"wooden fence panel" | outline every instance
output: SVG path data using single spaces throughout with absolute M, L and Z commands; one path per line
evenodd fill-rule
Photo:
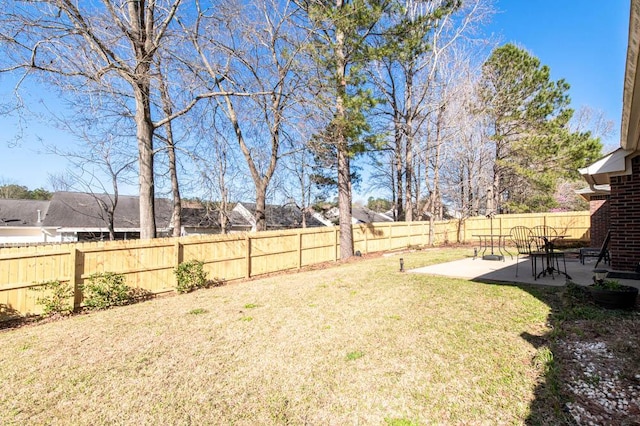
M 184 240 L 181 247 L 182 253 L 181 260 L 185 261 L 196 260 L 204 262 L 204 269 L 210 279 L 229 281 L 244 278 L 246 275 L 246 254 L 247 250 L 245 234 L 231 234 L 222 238 L 218 237 L 197 239 Z
M 458 242 L 457 233 L 459 225 L 459 221 L 448 220 L 450 221 L 444 221 L 436 222 L 434 226 L 435 230 L 434 235 L 434 245 L 453 243 Z
M 354 246 L 354 250 L 358 250 L 362 253 L 369 253 L 387 250 L 390 248 L 391 226 L 386 223 L 381 223 L 379 224 L 366 224 L 358 225 L 353 227 Z
M 75 285 L 75 305 L 80 306 L 82 299 L 80 287 L 91 274 L 103 272 L 122 273 L 128 285 L 157 293 L 172 291 L 175 286 L 174 268 L 182 261 L 201 260 L 209 277 L 229 281 L 337 260 L 339 256 L 339 228 L 333 227 L 243 234 L 196 236 L 160 239 L 49 245 L 19 248 L 0 248 L 0 320 L 11 314 L 41 313 L 41 308 L 35 301 L 41 294 L 30 289 L 46 281 L 57 280 Z M 589 211 L 541 214 L 495 215 L 492 219 L 477 217 L 433 223 L 433 243 L 476 242 L 474 235 L 493 233 L 508 234 L 513 226 L 522 225 L 530 227 L 546 224 L 554 227 L 569 238 L 588 241 L 590 224 Z M 428 244 L 430 231 L 428 222 L 400 222 L 353 225 L 354 250 L 366 253 L 406 248 L 412 246 Z
M 40 287 L 45 281 L 59 280 L 63 282 L 69 282 L 70 278 L 67 273 L 70 256 L 69 251 L 61 251 L 59 247 L 37 250 L 27 250 L 22 254 L 13 248 L 0 254 L 0 303 L 2 311 L 17 311 L 23 314 L 42 314 L 42 309 L 35 300 L 45 294 L 34 290 Z M 1 312 L 0 319 L 4 316 Z
M 173 276 L 174 244 L 170 239 L 163 239 L 89 243 L 79 244 L 77 248 L 82 254 L 82 269 L 80 273 L 80 284 L 85 283 L 92 274 L 109 272 L 123 274 L 127 285 L 149 291 L 153 293 L 160 293 L 172 290 L 175 281 Z
M 409 237 L 407 243 L 408 246 L 423 246 L 428 244 L 428 234 L 429 236 L 428 223 L 426 222 L 407 222 Z
M 337 248 L 336 241 L 336 228 L 322 228 L 304 231 L 301 234 L 301 267 L 322 263 L 335 260 Z
M 537 213 L 510 215 L 495 215 L 492 220 L 484 217 L 475 217 L 464 219 L 464 237 L 461 239 L 466 242 L 474 242 L 474 235 L 490 233 L 508 235 L 514 226 L 526 226 L 530 228 L 539 225 L 547 225 L 552 226 L 557 229 L 560 234 L 567 235 L 568 239 L 589 241 L 590 217 L 589 212 L 566 212 L 542 214 L 543 213 Z
M 251 238 L 251 276 L 298 268 L 298 252 L 299 242 L 297 233 L 279 233 L 274 234 L 266 233 L 259 234 Z

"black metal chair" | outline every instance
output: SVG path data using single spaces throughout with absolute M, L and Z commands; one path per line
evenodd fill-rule
M 585 258 L 590 257 L 597 257 L 597 261 L 594 268 L 597 268 L 599 263 L 604 260 L 606 264 L 610 265 L 611 263 L 610 255 L 608 247 L 611 237 L 611 231 L 609 230 L 600 248 L 592 247 L 581 248 L 579 254 L 580 261 L 583 266 L 585 262 Z
M 555 248 L 554 243 L 558 236 L 557 231 L 553 227 L 545 225 L 541 225 L 531 228 L 531 235 L 537 250 L 545 253 L 548 261 L 547 270 L 553 277 L 553 273 L 554 269 L 560 273 L 564 273 L 566 276 L 566 260 L 564 252 Z M 561 257 L 563 261 L 564 272 L 560 269 L 559 260 Z M 556 267 L 552 268 L 555 262 Z
M 544 260 L 546 256 L 546 252 L 544 251 L 537 250 L 533 244 L 531 233 L 531 231 L 528 227 L 522 226 L 515 226 L 510 231 L 510 237 L 516 246 L 517 251 L 516 266 L 516 278 L 518 275 L 518 271 L 519 257 L 521 256 L 530 258 L 532 266 L 532 275 L 537 278 L 537 260 L 538 258 L 542 259 L 542 263 L 544 267 Z

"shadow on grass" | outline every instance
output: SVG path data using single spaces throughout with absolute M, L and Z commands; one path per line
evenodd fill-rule
M 609 310 L 595 305 L 584 287 L 570 283 L 562 287 L 557 287 L 489 281 L 480 279 L 474 282 L 493 285 L 505 285 L 517 287 L 530 294 L 550 307 L 550 313 L 547 319 L 550 331 L 542 336 L 522 332 L 521 337 L 537 349 L 536 355 L 532 361 L 545 375 L 535 390 L 535 397 L 530 407 L 530 413 L 524 424 L 531 425 L 577 425 L 566 404 L 574 400 L 566 384 L 572 368 L 576 365 L 571 352 L 561 350 L 568 336 L 574 339 L 578 336 L 582 342 L 591 343 L 596 339 L 616 339 L 611 334 L 616 332 L 616 324 L 625 321 L 630 322 L 636 330 L 640 329 L 640 315 L 638 315 L 638 304 L 633 311 Z M 636 351 L 626 360 L 629 371 L 636 371 L 640 355 Z M 638 340 L 639 333 L 625 338 Z M 609 420 L 616 424 L 615 414 Z M 639 341 L 629 343 L 635 348 Z M 614 349 L 613 356 L 617 356 Z

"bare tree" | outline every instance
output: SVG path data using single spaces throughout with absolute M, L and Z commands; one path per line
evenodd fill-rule
M 604 111 L 593 108 L 589 106 L 581 106 L 574 114 L 569 124 L 572 132 L 590 132 L 593 137 L 598 138 L 603 141 L 608 152 L 619 146 L 618 140 L 610 140 L 614 135 L 614 122 L 605 116 Z
M 90 194 L 99 206 L 100 218 L 105 224 L 108 230 L 110 240 L 115 240 L 115 213 L 117 208 L 121 183 L 129 183 L 131 176 L 135 171 L 136 160 L 134 155 L 127 155 L 127 139 L 112 135 L 101 130 L 98 134 L 89 134 L 86 128 L 80 127 L 73 129 L 68 127 L 68 131 L 86 142 L 83 146 L 71 148 L 52 146 L 48 146 L 49 151 L 54 154 L 65 157 L 69 164 L 65 173 L 55 176 L 50 174 L 49 179 L 54 187 L 83 192 Z
M 176 237 L 181 236 L 182 222 L 182 213 L 180 187 L 178 177 L 176 147 L 176 141 L 174 137 L 173 120 L 166 120 L 164 125 L 165 137 L 160 137 L 165 143 L 166 153 L 168 161 L 168 169 L 171 187 L 173 209 L 171 219 L 172 236 Z M 173 101 L 166 81 L 168 77 L 169 71 L 163 68 L 159 57 L 157 63 L 158 76 L 157 76 L 160 95 L 161 109 L 165 118 L 171 117 L 174 113 Z
M 245 195 L 243 189 L 250 185 L 246 176 L 246 170 L 242 168 L 242 159 L 234 147 L 233 133 L 224 114 L 219 112 L 220 106 L 212 98 L 207 104 L 203 104 L 195 110 L 196 114 L 191 117 L 189 123 L 193 126 L 198 144 L 190 149 L 198 173 L 197 185 L 203 199 L 208 201 L 205 205 L 218 215 L 218 219 L 222 233 L 227 233 L 231 227 L 230 214 L 232 205 L 230 201 L 239 199 Z
M 3 16 L 0 23 L 0 40 L 9 54 L 2 71 L 22 69 L 25 77 L 31 73 L 44 73 L 60 78 L 71 78 L 80 85 L 96 83 L 105 84 L 123 91 L 133 98 L 138 154 L 141 238 L 154 238 L 156 233 L 154 209 L 154 156 L 153 137 L 154 127 L 151 108 L 151 86 L 153 61 L 168 34 L 168 29 L 175 16 L 181 1 L 127 1 L 105 0 L 99 3 L 83 3 L 66 0 L 47 0 L 39 2 L 3 1 Z
M 378 90 L 386 101 L 382 110 L 387 115 L 392 135 L 388 148 L 393 152 L 394 184 L 394 197 L 398 220 L 414 220 L 420 209 L 422 185 L 418 176 L 422 175 L 430 199 L 422 202 L 432 216 L 437 214 L 441 196 L 439 171 L 441 163 L 440 157 L 443 140 L 443 130 L 446 125 L 446 100 L 444 95 L 450 92 L 445 86 L 455 80 L 455 76 L 446 72 L 458 58 L 449 53 L 456 45 L 467 38 L 493 11 L 486 0 L 477 0 L 464 3 L 459 10 L 457 3 L 408 1 L 403 18 L 407 23 L 409 42 L 405 41 L 383 58 L 372 71 L 372 76 Z
M 282 153 L 283 140 L 287 137 L 287 112 L 296 102 L 295 92 L 301 88 L 301 79 L 293 71 L 297 54 L 301 46 L 296 29 L 292 24 L 290 18 L 295 11 L 290 2 L 281 2 L 272 0 L 241 1 L 230 2 L 220 9 L 216 16 L 211 16 L 198 5 L 198 23 L 190 39 L 201 58 L 202 81 L 212 85 L 211 89 L 223 93 L 217 100 L 219 107 L 216 111 L 223 111 L 231 124 L 237 144 L 245 160 L 255 188 L 256 209 L 255 216 L 257 230 L 266 230 L 265 214 L 267 191 Z M 212 56 L 217 58 L 222 67 L 211 61 Z M 244 92 L 246 97 L 239 97 L 232 94 Z M 219 35 L 215 40 L 210 37 L 211 32 Z

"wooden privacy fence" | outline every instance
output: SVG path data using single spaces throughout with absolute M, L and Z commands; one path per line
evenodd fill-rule
M 174 268 L 183 261 L 194 260 L 202 261 L 209 278 L 231 281 L 338 260 L 340 251 L 338 227 L 332 227 L 255 233 L 105 242 L 61 244 L 56 245 L 0 249 L 0 320 L 19 314 L 40 314 L 42 310 L 35 300 L 42 295 L 32 290 L 47 282 L 56 280 L 65 283 L 70 283 L 75 290 L 74 305 L 78 308 L 82 303 L 82 284 L 91 274 L 106 272 L 123 274 L 129 286 L 143 289 L 156 294 L 173 291 L 175 284 Z M 511 227 L 517 225 L 534 226 L 540 224 L 552 225 L 571 238 L 588 240 L 589 212 L 519 215 L 499 215 L 490 220 L 483 217 L 434 222 L 433 245 L 451 242 L 471 242 L 475 234 L 489 233 L 493 227 L 493 233 L 507 233 Z M 429 244 L 429 222 L 397 222 L 353 225 L 354 250 L 366 253 L 401 249 L 413 246 L 423 246 Z

